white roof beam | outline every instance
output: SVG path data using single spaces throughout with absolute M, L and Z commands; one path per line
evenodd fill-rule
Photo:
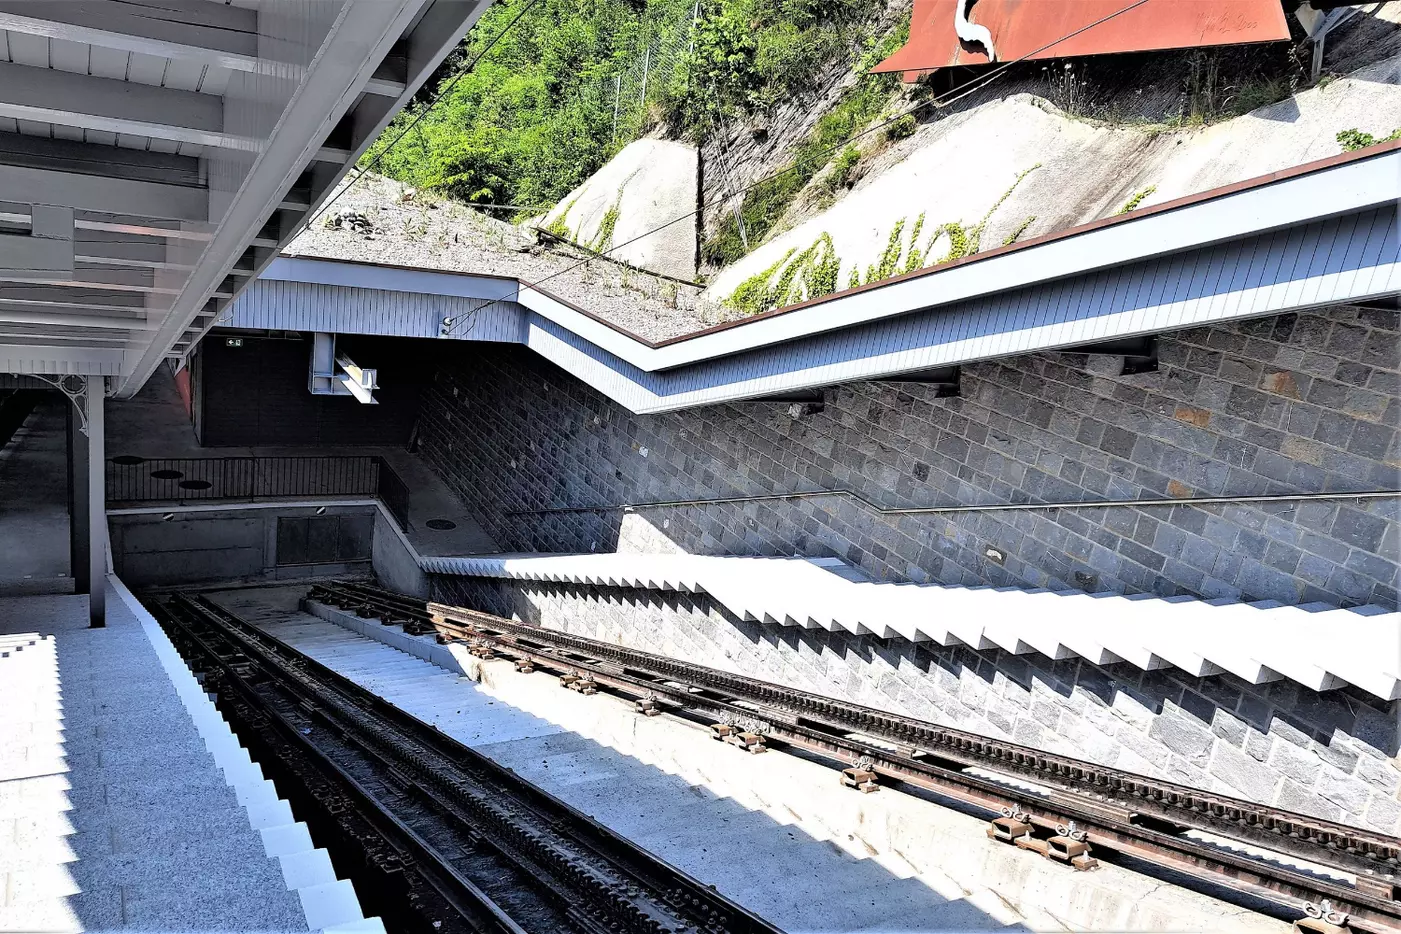
M 213 237 L 208 227 L 170 226 L 155 220 L 148 220 L 129 216 L 85 217 L 80 215 L 75 220 L 75 229 L 104 233 L 127 234 L 148 237 L 157 237 L 168 240 L 208 241 Z
M 119 332 L 105 332 L 106 336 L 99 336 L 99 332 L 91 332 L 84 330 L 65 329 L 63 333 L 51 333 L 50 331 L 16 332 L 0 329 L 0 343 L 51 345 L 56 341 L 118 349 L 134 344 L 134 340 L 128 336 L 114 336 Z
M 124 179 L 0 163 L 0 192 L 23 192 L 36 203 L 54 205 L 84 210 L 204 223 L 208 221 L 209 198 L 207 189 L 155 182 Z
M 162 140 L 253 152 L 257 151 L 258 141 L 223 133 L 223 99 L 212 95 L 21 65 L 0 63 L 0 117 L 115 133 L 149 137 Z
M 156 284 L 150 270 L 128 266 L 96 267 L 79 265 L 69 275 L 40 278 L 29 276 L 16 276 L 0 271 L 0 282 L 26 282 L 38 285 L 60 286 L 68 288 L 88 289 L 153 294 L 177 295 L 180 289 Z
M 239 71 L 270 73 L 277 65 L 258 56 L 257 13 L 253 10 L 201 0 L 124 0 L 120 4 L 93 0 L 0 0 L 0 29 L 173 59 L 212 64 Z
M 40 305 L 0 304 L 0 323 L 11 324 L 45 325 L 51 328 L 56 325 L 107 330 L 140 331 L 153 330 L 155 325 L 147 321 L 144 316 L 132 315 L 108 315 L 52 310 Z M 50 332 L 49 337 L 54 338 L 58 335 Z
M 138 292 L 105 290 L 98 287 L 75 289 L 71 287 L 33 284 L 9 284 L 0 282 L 0 306 L 20 304 L 29 305 L 40 305 L 57 309 L 136 311 L 167 311 L 173 300 L 173 296 L 151 295 Z
M 103 215 L 96 217 L 90 215 L 100 212 L 90 212 L 89 216 L 75 215 L 74 226 L 76 230 L 87 231 L 100 235 L 119 235 L 154 238 L 199 241 L 208 241 L 212 236 L 207 229 L 189 227 L 173 227 L 161 222 L 127 216 Z M 28 224 L 28 215 L 22 213 L 0 211 L 0 223 Z M 100 252 L 90 252 L 86 258 L 99 262 L 119 262 L 116 258 Z M 79 241 L 74 248 L 82 249 L 86 246 Z M 136 266 L 150 264 L 132 260 Z M 74 239 L 81 241 L 86 239 L 80 235 Z M 170 268 L 189 268 L 184 265 Z M 134 243 L 143 241 L 128 241 Z
M 99 264 L 179 271 L 189 270 L 190 265 L 168 262 L 165 242 L 155 239 L 137 239 L 105 236 L 95 231 L 76 236 L 74 246 L 75 261 L 79 263 Z

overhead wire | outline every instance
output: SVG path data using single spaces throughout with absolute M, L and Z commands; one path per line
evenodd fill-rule
M 301 226 L 304 229 L 321 216 L 343 195 L 362 179 L 380 165 L 386 155 L 396 147 L 446 96 L 458 82 L 471 73 L 491 49 L 505 37 L 529 11 L 540 4 L 543 0 L 527 0 L 505 27 L 490 39 L 467 65 L 442 84 L 428 102 L 409 122 L 407 126 L 376 155 L 364 169 L 357 169 L 357 175 L 304 220 Z M 508 207 L 503 205 L 490 205 L 494 207 Z
M 951 89 L 943 95 L 917 102 L 908 108 L 853 135 L 834 146 L 818 150 L 819 155 L 831 155 L 858 139 L 879 131 L 908 115 L 930 107 L 946 107 L 983 89 L 1000 78 L 1011 68 L 1053 47 L 1146 4 L 1150 0 L 1135 0 L 1127 5 L 1017 58 L 1001 64 L 994 70 L 966 85 Z M 631 238 L 533 281 L 519 280 L 518 295 L 521 290 L 539 291 L 539 285 L 586 265 L 601 257 L 651 236 L 675 224 L 694 217 L 705 209 L 697 208 L 643 232 Z M 726 192 L 718 199 L 721 204 L 796 170 L 800 167 L 795 163 L 737 189 Z M 494 299 L 489 303 L 464 314 L 473 324 L 477 315 L 505 299 Z M 444 336 L 452 336 L 453 321 Z

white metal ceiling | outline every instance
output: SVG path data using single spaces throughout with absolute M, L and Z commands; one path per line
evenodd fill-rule
M 0 372 L 114 375 L 118 395 L 132 395 L 166 355 L 186 352 L 219 312 L 267 263 L 464 34 L 488 0 L 0 0 Z

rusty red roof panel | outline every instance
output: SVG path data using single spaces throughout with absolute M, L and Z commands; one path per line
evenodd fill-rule
M 1151 0 L 1094 26 L 1096 22 L 1126 8 L 1128 0 L 974 0 L 915 0 L 908 44 L 872 69 L 877 72 L 907 72 L 907 79 L 941 68 L 1012 61 L 1025 58 L 1030 60 L 1274 41 L 1290 38 L 1281 0 Z M 990 57 L 979 39 L 961 41 L 954 26 L 961 7 L 966 13 L 965 35 L 990 36 L 995 57 Z

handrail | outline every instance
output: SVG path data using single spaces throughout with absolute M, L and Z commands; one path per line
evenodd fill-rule
M 173 502 L 184 505 L 192 501 L 255 502 L 272 498 L 364 495 L 378 497 L 403 530 L 408 528 L 408 488 L 384 457 L 377 455 L 257 455 L 197 458 L 109 458 L 106 465 L 106 486 L 108 503 Z
M 1401 490 L 1375 490 L 1351 492 L 1324 492 L 1202 497 L 1011 503 L 894 507 L 882 506 L 849 488 L 827 489 L 713 498 L 572 506 L 506 511 L 504 515 L 513 516 L 595 512 L 735 504 L 835 496 L 851 498 L 879 515 L 931 515 L 956 513 L 1101 508 L 1282 502 L 1335 499 L 1365 499 L 1401 497 Z

